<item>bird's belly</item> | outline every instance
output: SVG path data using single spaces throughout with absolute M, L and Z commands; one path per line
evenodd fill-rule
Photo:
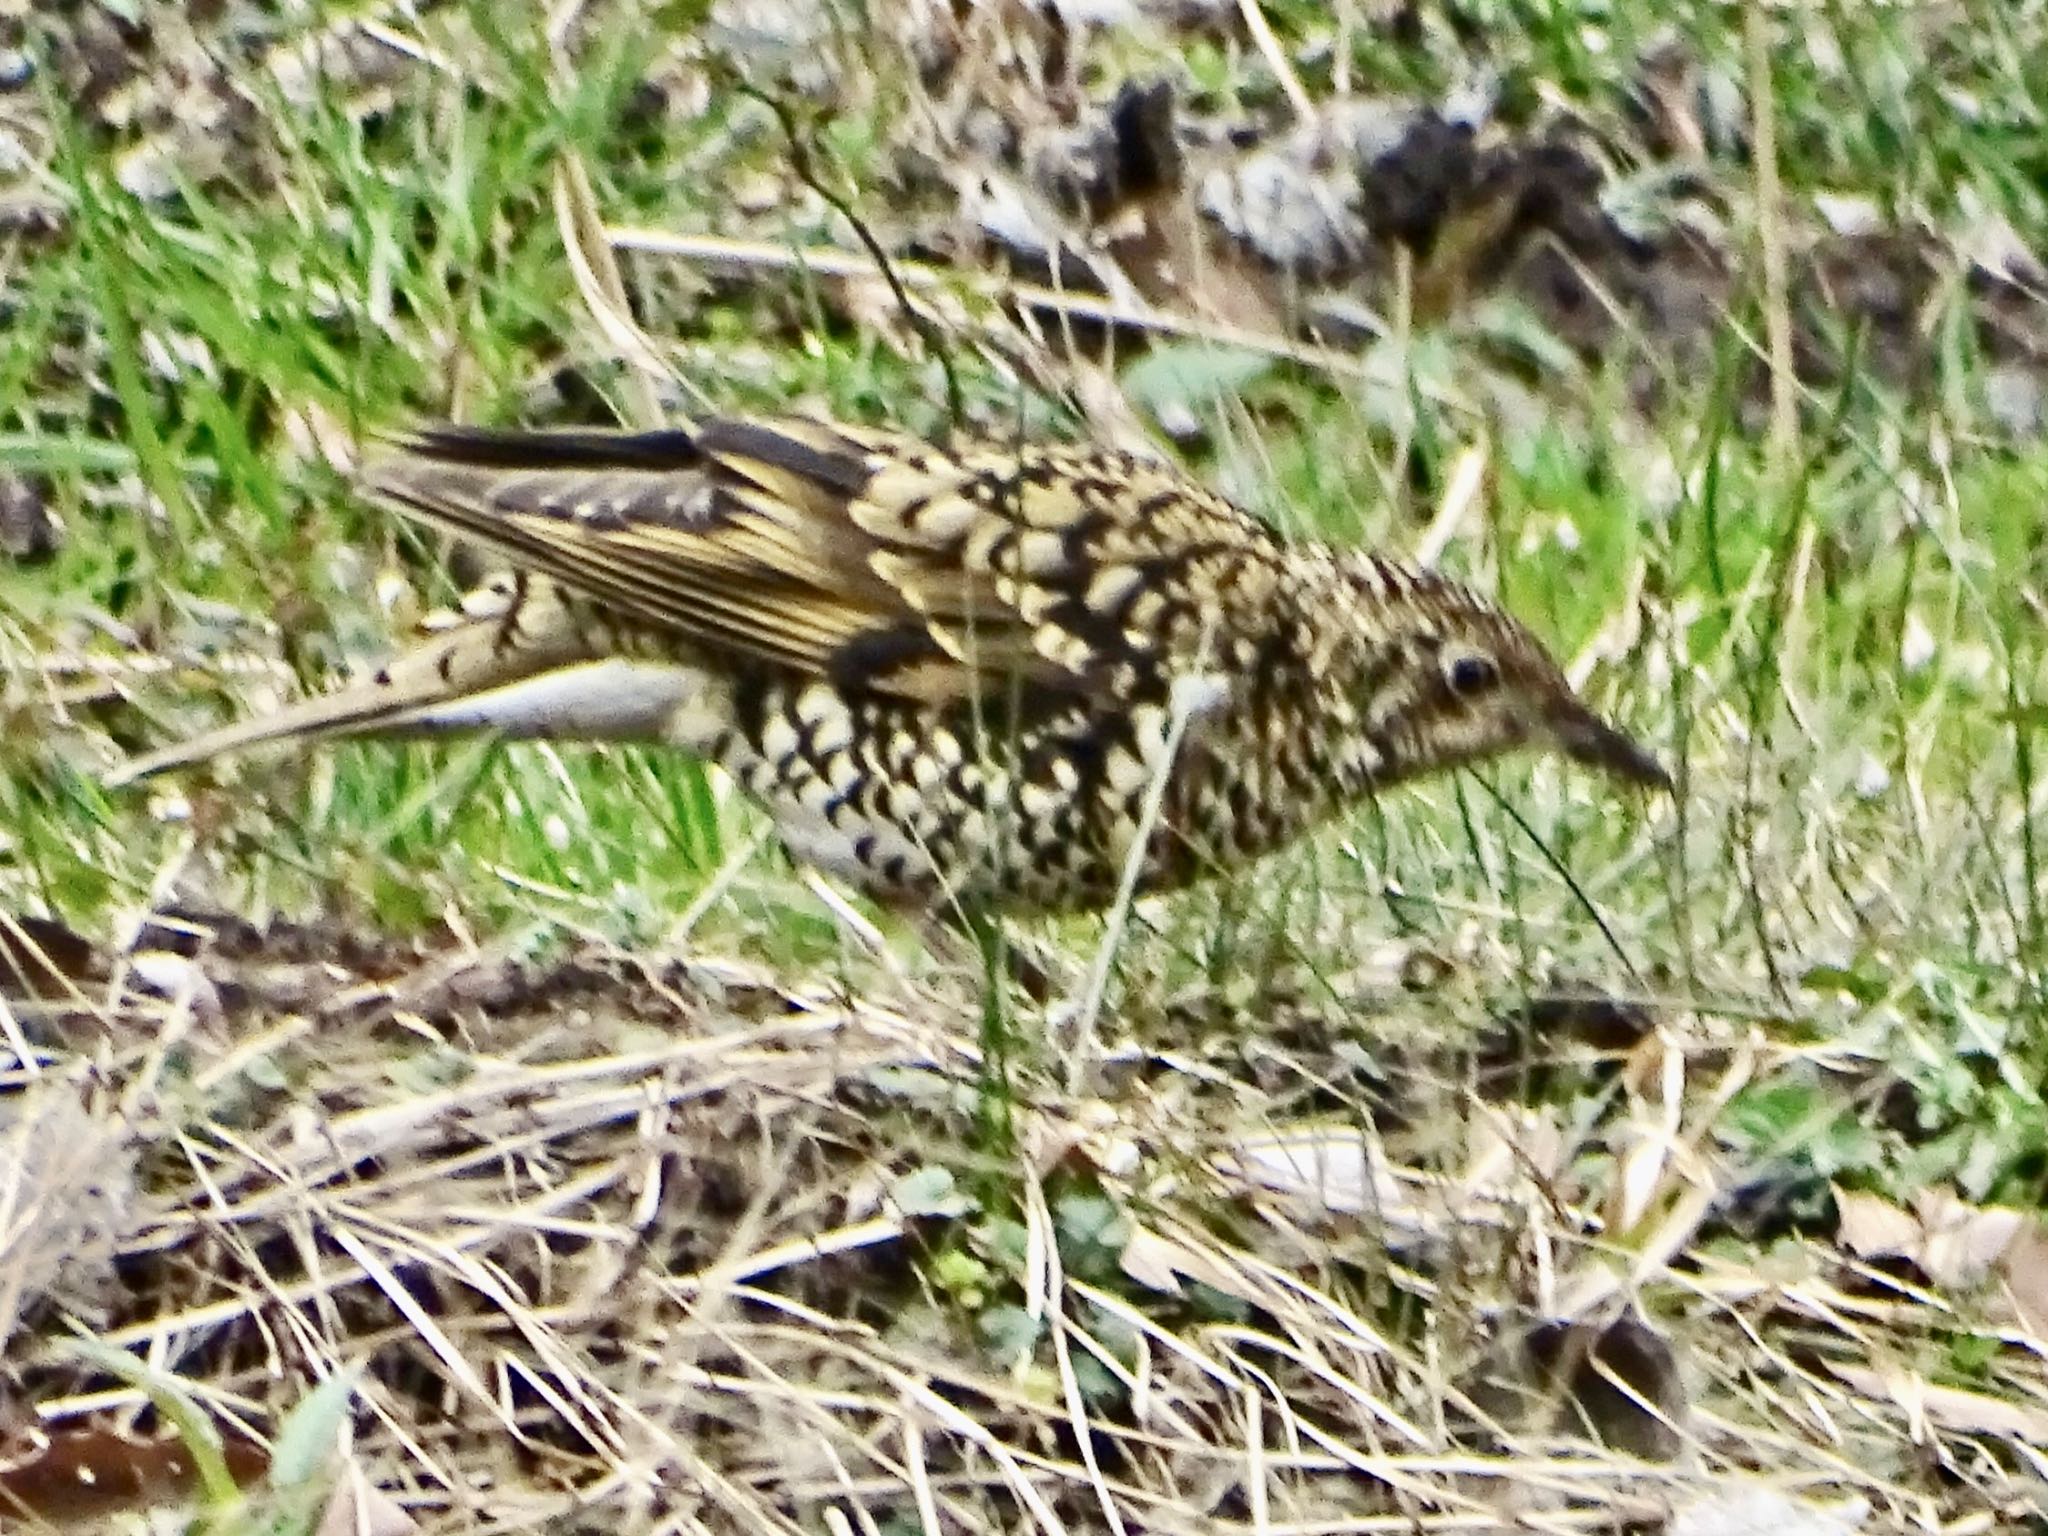
M 722 765 L 767 812 L 790 855 L 852 882 L 891 904 L 929 904 L 944 898 L 1009 905 L 1071 905 L 1042 847 L 1054 821 L 1070 826 L 1079 807 L 1055 804 L 1032 792 L 1003 752 L 977 750 L 973 734 L 948 712 L 824 699 L 824 686 L 815 684 L 727 734 L 716 755 Z
M 916 828 L 886 822 L 834 817 L 801 794 L 767 802 L 780 840 L 793 858 L 890 898 L 937 889 L 933 850 L 916 835 Z
M 1193 725 L 1169 755 L 1170 715 L 1163 702 L 1113 710 L 1084 704 L 1043 712 L 1007 734 L 969 711 L 847 697 L 825 683 L 791 683 L 745 697 L 713 755 L 770 814 L 788 851 L 897 905 L 960 899 L 1012 908 L 1056 910 L 1106 906 L 1115 896 L 1147 819 L 1156 779 L 1164 776 L 1136 879 L 1139 893 L 1170 888 L 1282 842 L 1302 823 L 1294 808 L 1263 804 L 1270 790 L 1245 723 L 1228 710 Z

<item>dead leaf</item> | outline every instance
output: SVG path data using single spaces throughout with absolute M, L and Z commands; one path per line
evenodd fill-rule
M 1120 1267 L 1127 1276 L 1150 1289 L 1171 1295 L 1180 1295 L 1184 1291 L 1179 1278 L 1185 1250 L 1150 1229 L 1134 1224 L 1128 1241 L 1119 1257 Z
M 2004 1257 L 2003 1271 L 2006 1293 L 2023 1328 L 2037 1341 L 2048 1342 L 2048 1231 L 2039 1222 L 2030 1222 L 2021 1231 Z
M 1626 1145 L 1618 1160 L 1618 1175 L 1609 1204 L 1609 1224 L 1616 1232 L 1632 1232 L 1665 1193 L 1676 1146 L 1659 1127 L 1635 1123 L 1624 1128 Z
M 2048 1231 L 2032 1214 L 2011 1208 L 1974 1206 L 1943 1189 L 1919 1191 L 1910 1212 L 1876 1195 L 1836 1188 L 1839 1239 L 1846 1250 L 1862 1259 L 1906 1258 L 1937 1287 L 1968 1292 L 1993 1275 L 2002 1280 L 2025 1326 L 2039 1337 L 2048 1322 Z
M 1838 1217 L 1837 1235 L 1844 1248 L 1859 1258 L 1871 1259 L 1908 1254 L 1921 1236 L 1920 1223 L 1908 1212 L 1877 1195 L 1835 1187 L 1834 1192 Z
M 1924 1234 L 1914 1258 L 1919 1267 L 1940 1286 L 1962 1289 L 1977 1286 L 2008 1252 L 2024 1227 L 2034 1225 L 2024 1213 L 2010 1208 L 1972 1206 L 1945 1190 L 1927 1190 L 1915 1195 L 1914 1206 Z
M 390 1496 L 370 1483 L 359 1465 L 351 1462 L 337 1483 L 316 1528 L 316 1536 L 407 1536 L 418 1529 L 417 1522 Z
M 1881 1370 L 1838 1362 L 1828 1367 L 1836 1378 L 1869 1397 L 1892 1401 L 1907 1413 L 1915 1438 L 1924 1440 L 1928 1426 L 1961 1432 L 2007 1435 L 2037 1446 L 2048 1445 L 2048 1413 L 1982 1394 L 1932 1384 L 1917 1373 Z
M 1380 1152 L 1355 1131 L 1334 1129 L 1306 1130 L 1246 1138 L 1216 1160 L 1217 1172 L 1245 1184 L 1315 1205 L 1327 1213 L 1350 1215 L 1368 1212 L 1391 1219 L 1392 1212 L 1406 1212 L 1411 1223 L 1420 1217 L 1411 1210 L 1407 1192 L 1386 1166 Z
M 1165 1294 L 1182 1295 L 1182 1280 L 1191 1281 L 1252 1306 L 1268 1305 L 1272 1298 L 1240 1269 L 1198 1243 L 1135 1224 L 1119 1263 L 1129 1277 Z
M 0 1515 L 49 1524 L 83 1522 L 185 1501 L 198 1490 L 197 1465 L 182 1441 L 174 1436 L 148 1440 L 133 1438 L 110 1427 L 95 1425 L 51 1431 L 33 1430 L 0 1460 Z M 220 1448 L 230 1474 L 242 1487 L 254 1482 L 266 1472 L 269 1458 L 261 1448 L 246 1440 L 227 1439 Z
M 1854 1499 L 1834 1509 L 1792 1498 L 1763 1483 L 1750 1481 L 1734 1486 L 1722 1486 L 1674 1511 L 1668 1536 L 1849 1536 L 1862 1529 L 1872 1511 L 1867 1500 Z

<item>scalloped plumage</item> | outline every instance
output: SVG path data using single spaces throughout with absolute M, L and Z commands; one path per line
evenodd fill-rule
M 1525 746 L 1559 750 L 1637 784 L 1667 783 L 1653 758 L 1587 710 L 1529 631 L 1469 588 L 1368 554 L 1291 541 L 1168 465 L 1089 446 L 971 442 L 943 448 L 898 432 L 797 418 L 745 418 L 652 433 L 433 429 L 404 440 L 368 473 L 372 497 L 491 549 L 515 572 L 498 605 L 351 687 L 131 762 L 114 777 L 126 781 L 264 741 L 494 729 L 516 737 L 661 740 L 717 761 L 768 808 L 791 850 L 902 904 L 951 896 L 1040 909 L 1099 905 L 1117 889 L 1154 776 L 1165 776 L 1161 813 L 1141 861 L 1139 889 L 1162 889 L 1275 848 L 1342 804 L 1404 779 Z

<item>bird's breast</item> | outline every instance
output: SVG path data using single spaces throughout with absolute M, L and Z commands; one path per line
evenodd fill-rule
M 928 705 L 844 691 L 831 683 L 769 674 L 736 689 L 733 723 L 715 746 L 715 758 L 767 809 L 791 853 L 898 903 L 928 902 L 943 895 L 1018 908 L 1069 909 L 1104 906 L 1113 898 L 1142 835 L 1138 891 L 1165 890 L 1285 842 L 1328 809 L 1327 763 L 1320 736 L 1282 691 L 1245 689 L 1224 678 L 1152 679 L 1136 696 L 1117 700 L 1035 699 Z

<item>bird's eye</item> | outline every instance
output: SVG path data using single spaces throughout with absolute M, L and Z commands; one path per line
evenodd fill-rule
M 1500 673 L 1494 661 L 1484 655 L 1466 654 L 1458 657 L 1450 663 L 1446 673 L 1447 682 L 1453 692 L 1462 697 L 1473 697 L 1487 692 L 1500 682 Z

